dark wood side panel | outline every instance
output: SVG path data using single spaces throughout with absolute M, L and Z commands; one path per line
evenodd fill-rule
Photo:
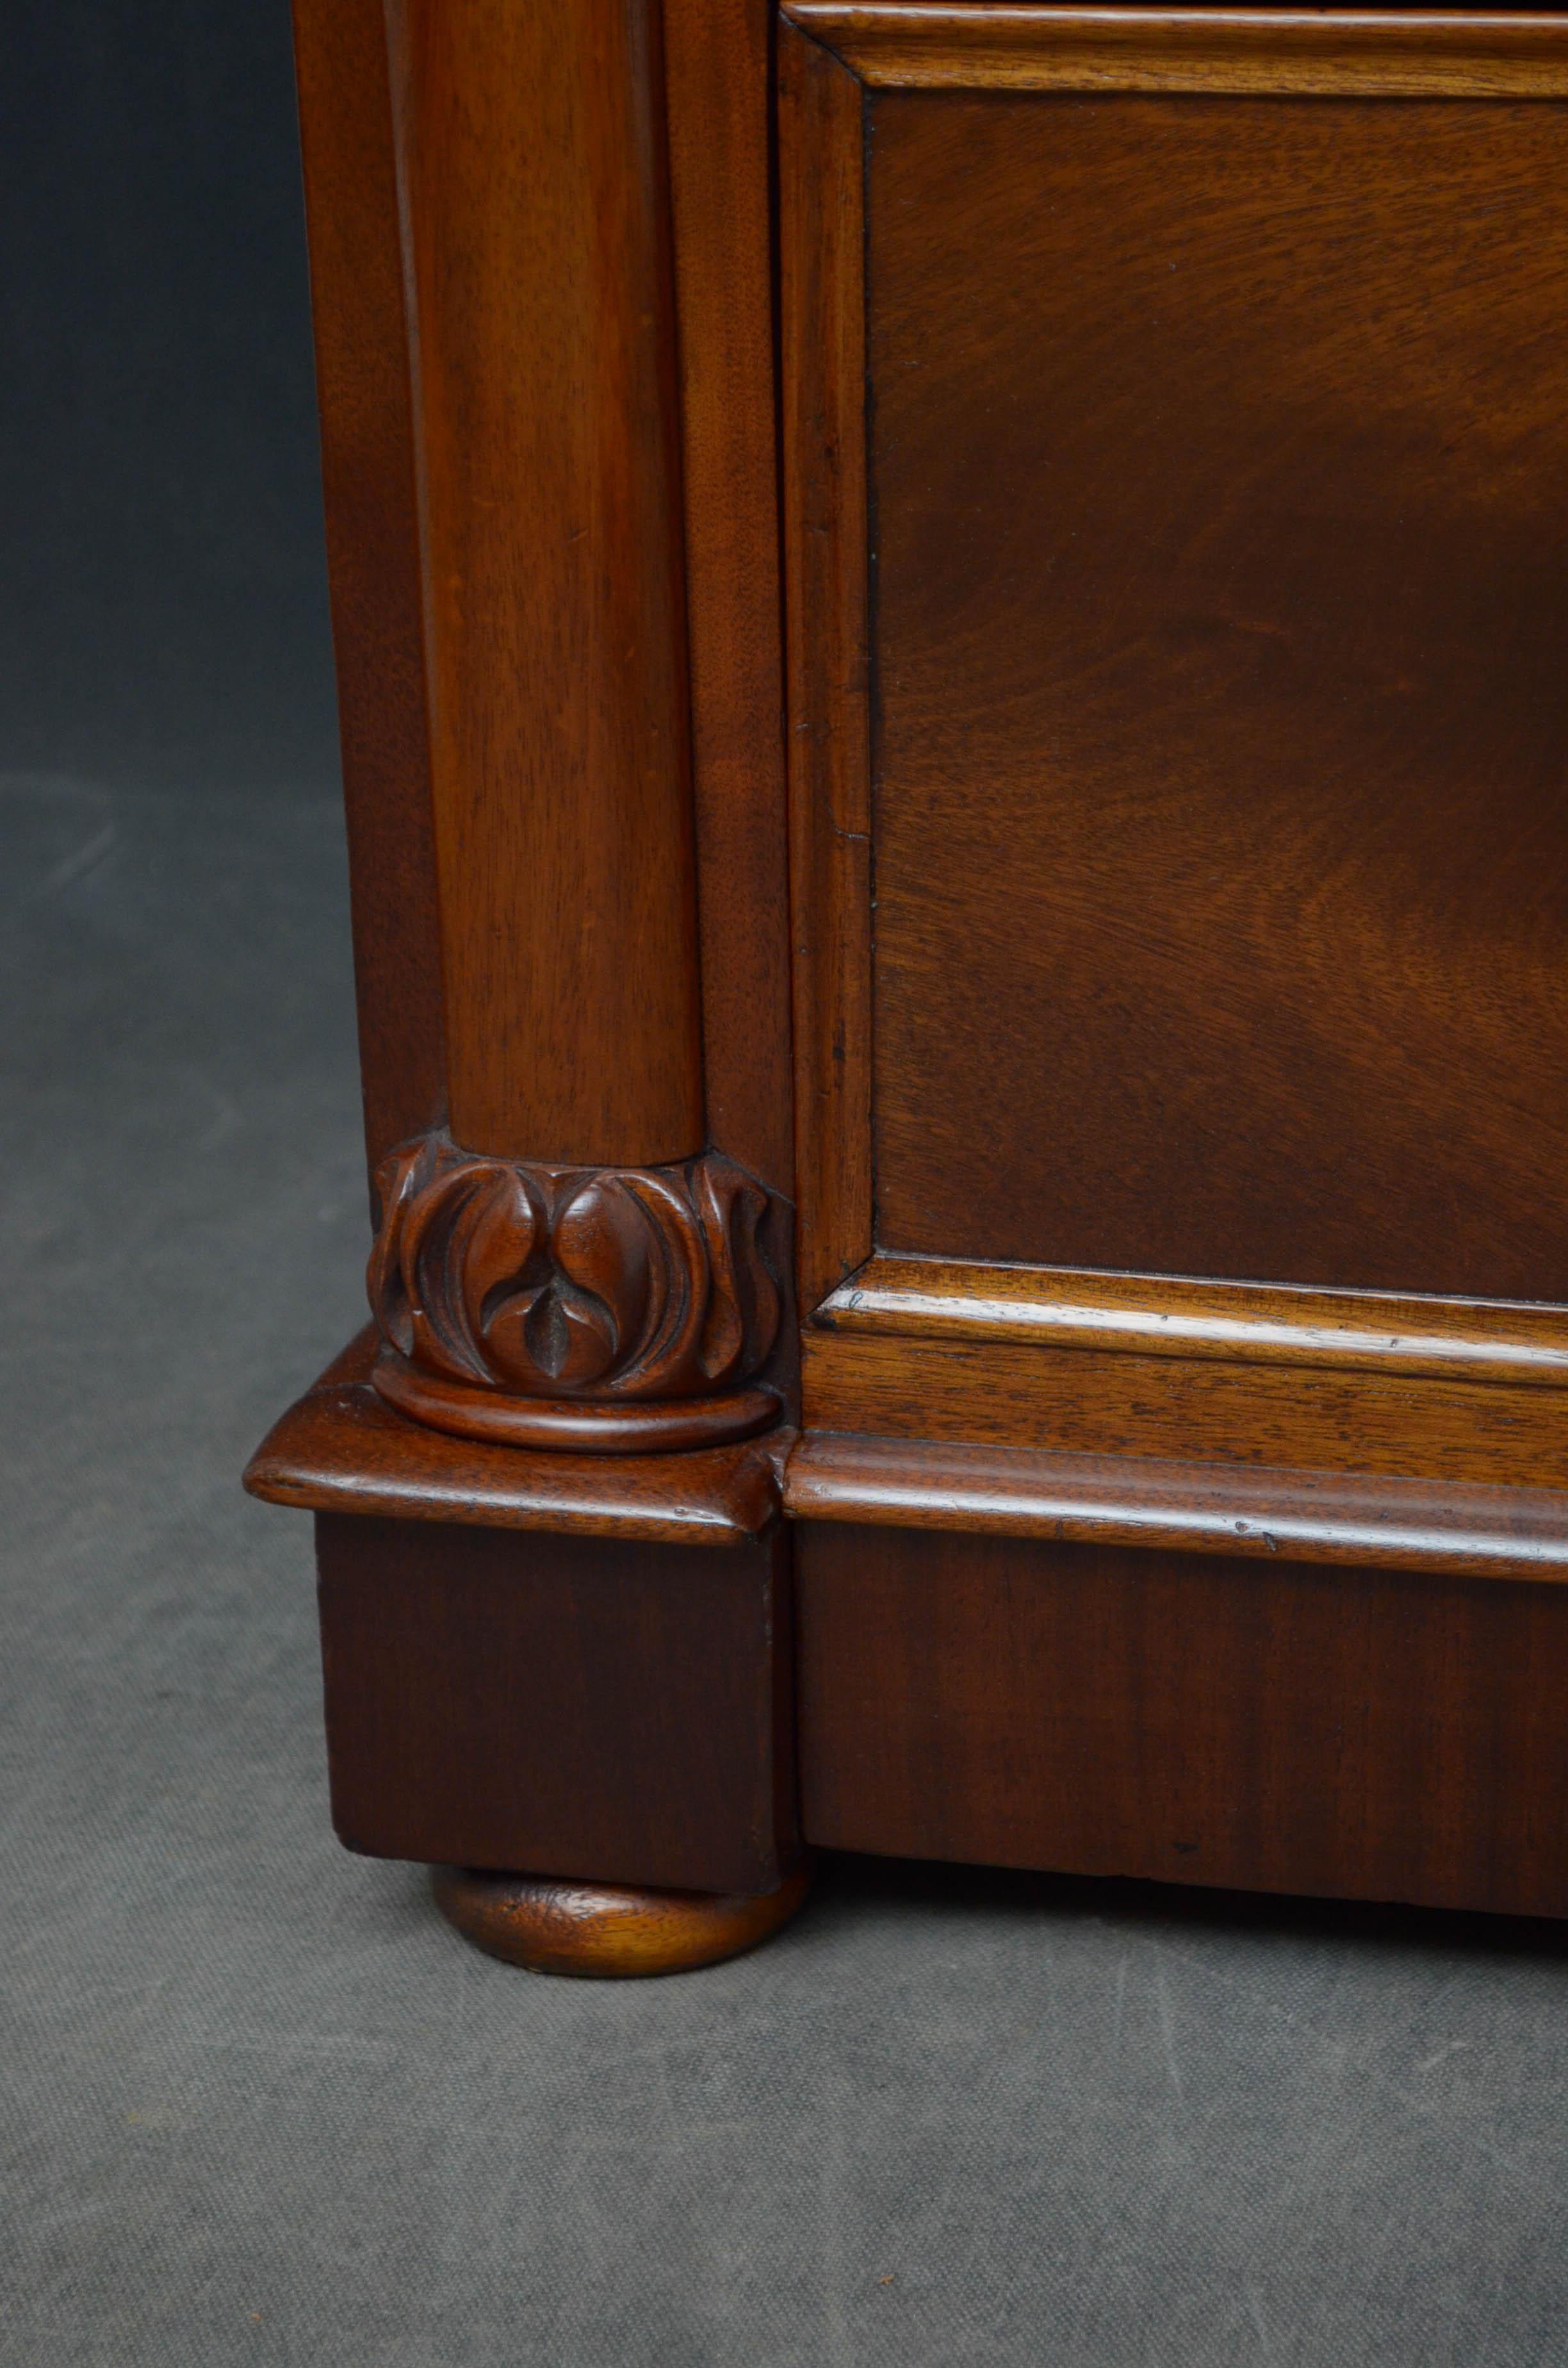
M 359 1040 L 368 1150 L 371 1169 L 392 1145 L 443 1122 L 446 1086 L 410 381 L 385 25 L 381 0 L 295 0 L 295 40 L 307 209 L 331 593 L 352 884 Z
M 1395 1571 L 1228 1562 L 1208 1556 L 821 1524 L 797 1533 L 802 1821 L 809 1842 L 881 1853 L 1551 1916 L 1568 1912 L 1568 1589 Z
M 676 284 L 705 1080 L 710 1140 L 777 1191 L 794 1199 L 775 340 L 769 144 L 771 56 L 769 0 L 675 0 L 665 18 Z
M 1512 1298 L 1561 1298 L 1568 1270 L 1568 198 L 1562 102 L 877 90 L 868 93 L 868 326 L 876 563 L 876 1136 L 878 1239 L 892 1248 L 989 1258 Z
M 778 1528 L 765 1540 L 734 1547 L 647 1545 L 329 1514 L 316 1521 L 327 1730 L 335 1826 L 345 1844 L 370 1854 L 676 1888 L 753 1892 L 772 1889 L 795 1855 L 787 1538 Z

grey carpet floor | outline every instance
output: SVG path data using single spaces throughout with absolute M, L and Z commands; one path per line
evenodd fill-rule
M 320 800 L 108 793 L 68 780 L 13 777 L 0 785 L 5 1149 L 5 1542 L 0 2355 L 6 2362 L 409 2368 L 775 2368 L 980 2362 L 1115 2368 L 1229 2368 L 1229 2363 L 1547 2368 L 1568 2360 L 1568 1961 L 1552 1930 L 848 1861 L 831 1864 L 810 1912 L 762 1953 L 695 1977 L 610 1987 L 527 1979 L 472 1953 L 434 1917 L 416 1871 L 347 1857 L 326 1823 L 307 1523 L 242 1498 L 236 1474 L 267 1422 L 358 1323 L 364 1230 L 339 820 Z

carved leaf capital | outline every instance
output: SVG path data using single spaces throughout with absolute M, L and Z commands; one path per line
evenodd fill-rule
M 367 1275 L 371 1308 L 385 1342 L 409 1367 L 438 1383 L 512 1398 L 638 1402 L 703 1397 L 749 1383 L 767 1360 L 778 1336 L 781 1297 L 761 1245 L 768 1195 L 736 1164 L 713 1153 L 670 1168 L 617 1169 L 551 1167 L 470 1155 L 436 1134 L 397 1148 L 378 1171 L 383 1214 Z

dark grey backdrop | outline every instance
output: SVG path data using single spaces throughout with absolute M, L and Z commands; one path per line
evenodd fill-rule
M 328 787 L 335 757 L 322 552 L 303 235 L 287 0 L 8 0 L 0 12 L 0 217 L 5 225 L 0 365 L 0 503 L 6 555 L 0 586 L 0 763 L 132 780 L 266 787 L 282 774 Z

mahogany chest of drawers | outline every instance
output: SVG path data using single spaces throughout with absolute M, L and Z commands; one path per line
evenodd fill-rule
M 729 1952 L 790 1912 L 811 1846 L 1559 1916 L 1568 1897 L 1568 16 L 760 0 L 298 0 L 297 23 L 375 1230 L 369 1329 L 271 1434 L 249 1485 L 317 1514 L 334 1816 L 352 1848 L 438 1863 L 448 1912 L 488 1947 L 567 1970 L 655 1970 Z

